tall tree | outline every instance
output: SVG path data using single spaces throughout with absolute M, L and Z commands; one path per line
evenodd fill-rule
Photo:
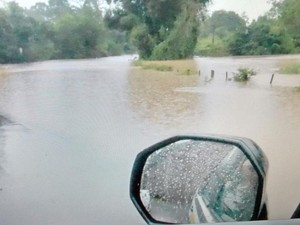
M 296 47 L 300 48 L 300 31 L 299 33 L 300 27 L 300 1 L 298 0 L 283 0 L 281 1 L 274 1 L 274 7 L 278 9 L 274 11 L 278 12 L 279 21 L 283 24 L 281 25 L 285 26 L 288 32 L 291 36 L 293 39 L 294 43 Z
M 208 27 L 209 25 L 209 29 L 212 34 L 212 43 L 214 43 L 214 39 L 216 32 L 220 31 L 219 32 L 219 36 L 226 36 L 226 34 L 245 30 L 246 28 L 246 23 L 244 19 L 239 16 L 239 15 L 232 11 L 228 11 L 220 10 L 219 11 L 215 11 L 212 15 L 207 21 Z
M 273 21 L 265 17 L 261 17 L 256 21 L 252 22 L 250 26 L 247 28 L 246 32 L 240 32 L 236 33 L 230 44 L 230 50 L 231 54 L 236 55 L 258 55 L 279 54 L 290 53 L 293 48 L 293 44 L 290 38 L 287 34 L 284 29 L 274 26 Z
M 15 61 L 19 58 L 19 51 L 17 46 L 16 45 L 17 41 L 15 36 L 13 32 L 13 29 L 10 23 L 9 23 L 7 14 L 5 10 L 0 9 L 0 63 L 11 63 Z
M 79 58 L 94 57 L 98 56 L 97 48 L 98 44 L 99 44 L 105 40 L 105 34 L 106 32 L 102 20 L 95 14 L 94 14 L 92 9 L 88 7 L 84 7 L 75 14 L 65 14 L 55 21 L 54 28 L 55 33 L 54 42 L 57 48 L 57 55 L 54 57 L 61 58 Z
M 131 38 L 137 47 L 142 58 L 151 59 L 170 59 L 190 57 L 193 53 L 198 33 L 200 14 L 209 0 L 146 0 L 114 0 L 115 3 L 120 3 L 122 6 L 123 14 L 117 14 L 119 21 L 122 21 L 122 17 L 127 17 L 131 18 L 130 22 L 139 23 L 135 26 L 130 26 L 129 22 L 126 26 L 131 34 Z
M 15 40 L 15 46 L 18 50 L 18 55 L 16 55 L 14 60 L 17 61 L 26 61 L 28 57 L 29 49 L 29 43 L 32 38 L 33 29 L 34 25 L 34 20 L 27 15 L 26 11 L 17 4 L 18 3 L 13 2 L 9 2 L 7 6 L 7 19 L 10 24 Z
M 46 3 L 42 3 L 38 2 L 29 9 L 29 13 L 35 20 L 42 21 L 47 21 L 49 16 L 48 14 L 49 8 L 49 7 Z
M 69 0 L 48 0 L 48 9 L 49 17 L 53 19 L 58 18 L 66 14 L 71 12 L 72 10 L 70 5 L 68 1 Z

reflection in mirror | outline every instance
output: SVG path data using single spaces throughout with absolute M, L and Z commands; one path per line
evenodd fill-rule
M 258 186 L 258 175 L 250 162 L 244 154 L 238 147 L 234 145 L 209 141 L 183 140 L 171 144 L 162 148 L 150 155 L 145 164 L 141 182 L 140 196 L 143 204 L 152 217 L 158 221 L 170 223 L 197 223 L 214 222 L 237 221 L 249 221 L 253 214 Z

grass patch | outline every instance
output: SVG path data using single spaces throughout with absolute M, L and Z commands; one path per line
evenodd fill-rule
M 164 71 L 173 71 L 173 68 L 171 66 L 163 65 L 153 64 L 150 64 L 142 66 L 143 69 L 149 70 Z
M 139 67 L 143 70 L 150 70 L 162 72 L 167 72 L 172 73 L 178 75 L 194 75 L 198 74 L 197 66 L 194 60 L 192 59 L 189 59 L 185 60 L 175 60 L 157 61 L 153 61 L 137 60 L 133 62 L 133 66 L 138 67 Z
M 295 90 L 295 91 L 300 93 L 300 87 L 296 87 Z
M 7 73 L 7 71 L 5 69 L 1 68 L 0 69 L 0 76 L 8 74 Z
M 140 67 L 143 65 L 143 61 L 141 60 L 134 60 L 132 63 L 133 66 Z
M 298 60 L 288 60 L 290 61 L 285 61 L 280 63 L 280 68 L 279 73 L 284 74 L 300 74 L 300 61 Z

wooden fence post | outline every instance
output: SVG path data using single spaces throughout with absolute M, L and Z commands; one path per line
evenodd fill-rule
M 274 75 L 273 73 L 270 81 L 271 86 L 274 78 Z

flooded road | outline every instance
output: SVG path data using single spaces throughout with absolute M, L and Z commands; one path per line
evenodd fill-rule
M 125 56 L 91 60 L 51 61 L 24 65 L 8 66 L 11 73 L 0 76 L 0 114 L 6 119 L 0 128 L 0 222 L 7 225 L 31 224 L 145 224 L 136 211 L 129 198 L 128 189 L 131 167 L 136 154 L 144 148 L 171 135 L 187 133 L 216 133 L 249 137 L 258 143 L 266 153 L 270 162 L 268 188 L 270 215 L 272 219 L 282 219 L 289 218 L 300 200 L 299 164 L 300 160 L 300 94 L 293 87 L 300 86 L 299 76 L 290 77 L 275 75 L 273 86 L 268 85 L 272 74 L 277 70 L 277 61 L 291 57 L 237 58 L 195 58 L 201 72 L 201 76 L 168 76 L 159 73 L 143 74 L 129 67 L 133 56 Z M 231 76 L 241 65 L 255 69 L 259 73 L 246 84 L 225 81 L 225 72 Z M 215 70 L 215 78 L 209 81 L 211 69 Z

